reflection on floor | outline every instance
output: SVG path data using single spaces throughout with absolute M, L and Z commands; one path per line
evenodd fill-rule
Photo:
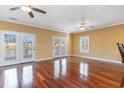
M 3 86 L 1 87 L 9 88 L 7 87 L 11 88 L 18 87 L 23 87 L 21 86 L 26 87 L 32 87 L 33 77 L 33 70 L 32 65 L 28 64 L 30 65 L 26 65 L 22 67 L 22 68 L 17 66 L 17 67 L 12 66 L 9 70 L 8 68 L 4 70 L 3 70 L 0 76 L 2 78 L 3 76 L 3 78 L 1 85 L 3 82 Z
M 25 66 L 23 69 L 23 77 L 22 75 L 23 79 L 23 85 L 27 85 L 27 87 L 31 85 L 32 85 L 33 79 L 33 70 L 32 65 L 27 65 L 29 66 Z
M 54 78 L 59 78 L 61 76 L 65 76 L 67 71 L 66 67 L 67 68 L 66 66 L 66 61 L 67 63 L 66 59 L 58 60 L 60 59 L 56 60 L 55 59 L 54 66 Z
M 87 79 L 88 75 L 88 64 L 82 62 L 81 64 L 80 62 L 80 78 L 81 78 Z M 85 78 L 85 77 L 86 77 L 87 78 Z
M 19 87 L 57 87 L 55 88 L 59 87 L 63 88 L 64 87 L 119 87 L 120 85 L 120 83 L 124 75 L 124 65 L 122 64 L 118 64 L 103 62 L 93 60 L 85 59 L 74 57 L 67 57 L 69 58 L 64 57 L 66 58 L 61 58 L 50 60 L 49 60 L 42 62 L 29 63 L 16 65 L 11 66 L 3 67 L 0 68 L 0 87 L 4 87 L 5 88 L 10 87 L 8 88 Z
M 16 68 L 12 68 L 12 69 L 5 70 L 4 73 L 4 78 L 5 78 L 4 82 L 4 86 L 5 88 L 10 87 L 17 87 L 18 86 L 17 75 L 17 69 Z

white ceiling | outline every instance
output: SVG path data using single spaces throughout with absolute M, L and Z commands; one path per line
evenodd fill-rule
M 42 28 L 52 29 L 54 30 L 66 32 L 70 33 L 71 32 L 77 32 L 80 30 L 78 29 L 77 29 L 82 22 L 84 22 L 88 24 L 92 25 L 95 27 L 90 27 L 88 30 L 100 28 L 104 27 L 118 24 L 123 23 L 124 23 L 124 6 L 120 6 L 116 5 L 112 6 L 92 5 L 56 5 L 43 5 L 35 6 L 33 7 L 38 7 L 48 12 L 46 13 L 48 14 L 42 14 L 35 12 L 33 12 L 35 17 L 34 18 L 30 18 L 24 11 L 20 10 L 14 11 L 10 11 L 9 8 L 15 7 L 11 5 L 0 5 L 0 19 L 3 20 L 10 21 L 23 24 L 34 26 Z M 19 19 L 16 21 L 12 20 L 9 18 L 14 18 Z

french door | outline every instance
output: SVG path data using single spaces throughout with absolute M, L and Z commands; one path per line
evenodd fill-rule
M 54 37 L 53 40 L 53 57 L 58 57 L 67 56 L 67 38 L 59 37 Z
M 1 50 L 0 54 L 1 58 L 0 56 L 0 66 L 4 66 L 9 65 L 21 63 L 25 62 L 34 61 L 35 57 L 35 38 L 33 34 L 27 33 L 12 32 L 10 31 L 0 31 L 0 52 Z
M 21 57 L 22 61 L 23 62 L 27 62 L 36 60 L 35 59 L 35 36 L 32 34 L 23 34 L 22 37 L 21 41 L 22 39 L 22 45 L 21 43 L 22 47 L 21 45 L 22 51 L 22 57 L 21 55 L 22 59 Z

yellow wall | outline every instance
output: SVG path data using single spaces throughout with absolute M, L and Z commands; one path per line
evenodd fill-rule
M 68 55 L 72 55 L 72 35 L 71 34 L 67 34 L 68 42 Z
M 22 32 L 34 33 L 36 37 L 36 59 L 38 59 L 52 57 L 53 50 L 52 45 L 52 39 L 54 36 L 67 37 L 69 41 L 68 50 L 68 54 L 71 55 L 78 55 L 91 56 L 100 58 L 104 58 L 116 60 L 121 60 L 121 57 L 116 44 L 117 42 L 122 43 L 124 43 L 124 25 L 120 25 L 106 28 L 102 29 L 100 29 L 84 32 L 79 33 L 75 34 L 68 34 L 60 32 L 53 31 L 29 26 L 17 24 L 8 22 L 0 21 L 0 30 L 6 30 Z M 79 40 L 81 36 L 89 36 L 90 38 L 90 53 L 88 54 L 80 53 L 79 46 Z
M 84 32 L 79 33 L 75 34 L 72 35 L 72 54 L 74 55 L 78 55 L 89 56 L 101 58 L 116 60 L 121 61 L 121 57 L 117 46 L 116 44 L 117 42 L 122 43 L 124 43 L 124 25 L 117 25 L 119 26 L 114 26 L 102 29 L 100 29 Z M 79 38 L 82 36 L 89 36 L 90 48 L 90 50 L 89 54 L 80 53 L 79 46 Z
M 21 32 L 34 33 L 36 38 L 36 59 L 38 59 L 52 57 L 53 50 L 52 45 L 52 39 L 54 36 L 67 37 L 67 34 L 65 33 L 53 31 L 48 30 L 44 29 L 37 28 L 29 26 L 17 24 L 8 22 L 0 21 L 0 30 L 5 30 L 16 31 Z

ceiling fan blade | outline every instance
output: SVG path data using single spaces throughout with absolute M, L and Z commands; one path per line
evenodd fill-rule
M 15 7 L 8 9 L 11 10 L 11 11 L 20 9 L 20 7 Z
M 32 12 L 28 12 L 29 15 L 32 19 L 34 16 Z
M 46 14 L 46 11 L 42 10 L 37 8 L 31 7 L 32 10 L 42 13 Z

